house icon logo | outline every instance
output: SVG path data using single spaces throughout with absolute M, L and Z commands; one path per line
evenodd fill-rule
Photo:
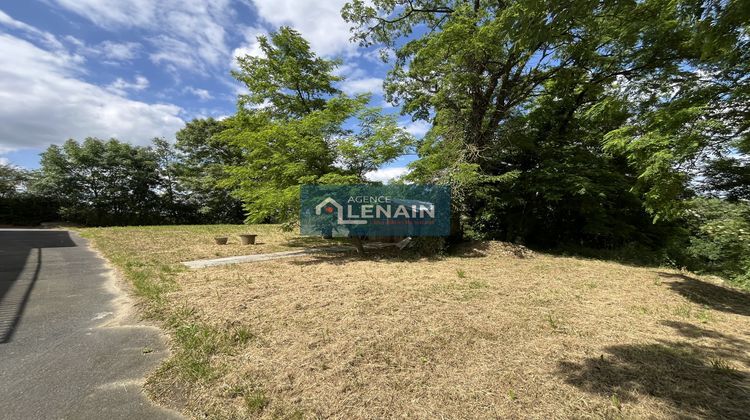
M 342 237 L 348 235 L 366 235 L 370 237 L 383 237 L 448 236 L 450 232 L 450 190 L 448 186 L 426 185 L 302 185 L 300 189 L 300 233 L 304 235 L 329 237 L 335 235 Z
M 367 220 L 348 220 L 344 219 L 344 209 L 342 205 L 332 198 L 328 197 L 319 203 L 315 208 L 315 214 L 320 215 L 324 212 L 327 214 L 337 213 L 337 223 L 341 225 L 348 224 L 367 224 Z

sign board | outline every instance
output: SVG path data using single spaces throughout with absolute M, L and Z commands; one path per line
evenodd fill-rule
M 304 235 L 344 237 L 353 236 L 386 237 L 448 236 L 450 232 L 451 209 L 450 204 L 450 190 L 448 186 L 428 185 L 303 185 L 301 188 L 300 233 Z

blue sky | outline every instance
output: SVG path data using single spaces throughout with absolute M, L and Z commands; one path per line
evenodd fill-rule
M 372 105 L 384 105 L 387 112 L 399 112 L 382 101 L 382 83 L 389 66 L 380 62 L 376 51 L 362 49 L 349 41 L 348 26 L 338 14 L 346 0 L 162 0 L 26 0 L 0 4 L 0 162 L 31 168 L 38 167 L 38 154 L 51 144 L 59 144 L 70 138 L 80 140 L 88 136 L 106 138 L 113 137 L 142 146 L 158 135 L 172 140 L 175 132 L 191 119 L 211 116 L 218 118 L 234 113 L 236 94 L 244 89 L 229 74 L 237 55 L 258 53 L 256 37 L 286 24 L 300 31 L 319 55 L 342 58 L 344 64 L 338 72 L 347 79 L 339 87 L 347 93 L 373 92 Z M 405 156 L 371 177 L 383 179 L 402 174 L 405 166 L 413 157 Z M 403 126 L 419 137 L 426 131 L 426 124 L 402 117 Z

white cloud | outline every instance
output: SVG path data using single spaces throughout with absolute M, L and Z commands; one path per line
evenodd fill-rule
M 416 121 L 410 122 L 404 127 L 406 131 L 416 137 L 423 137 L 431 128 L 431 124 L 422 120 L 418 120 Z
M 406 167 L 394 167 L 390 168 L 379 169 L 375 171 L 369 172 L 364 176 L 369 180 L 375 182 L 387 182 L 405 175 L 409 173 L 409 169 Z
M 64 48 L 61 42 L 52 34 L 41 30 L 25 23 L 14 19 L 1 10 L 0 11 L 0 24 L 9 28 L 19 30 L 28 34 L 40 41 L 48 47 L 56 50 L 60 50 Z
M 154 20 L 158 4 L 150 0 L 52 0 L 60 6 L 76 13 L 103 27 L 136 27 L 148 25 Z
M 105 41 L 92 48 L 93 50 L 107 59 L 117 61 L 128 61 L 137 57 L 142 44 L 135 42 L 128 42 L 120 43 L 109 41 Z
M 267 35 L 267 31 L 265 29 L 258 27 L 247 27 L 243 29 L 244 43 L 239 47 L 234 49 L 232 53 L 232 61 L 230 67 L 235 70 L 239 69 L 236 58 L 248 55 L 255 57 L 261 57 L 264 55 L 261 49 L 257 37 L 263 35 Z
M 77 79 L 76 76 L 83 73 L 73 56 L 43 49 L 29 42 L 7 34 L 0 34 L 0 128 L 0 149 L 9 150 L 28 148 L 42 148 L 71 138 L 82 139 L 88 136 L 107 138 L 112 137 L 135 143 L 145 144 L 157 136 L 171 137 L 185 123 L 179 116 L 182 108 L 169 104 L 152 104 L 131 100 L 99 86 Z M 144 86 L 144 81 L 137 78 L 131 84 L 136 87 Z
M 235 57 L 247 54 L 255 56 L 261 55 L 256 37 L 285 24 L 296 29 L 310 42 L 314 51 L 323 56 L 356 56 L 360 54 L 356 44 L 350 42 L 349 24 L 341 18 L 340 11 L 347 0 L 327 0 L 314 2 L 302 0 L 144 0 L 46 0 L 59 7 L 83 17 L 100 27 L 114 32 L 136 27 L 147 40 L 150 61 L 169 70 L 177 79 L 184 70 L 204 73 L 209 72 L 225 72 L 228 61 L 236 70 Z M 126 43 L 112 44 L 89 47 L 107 53 L 113 62 L 131 60 L 142 50 L 136 45 Z M 239 22 L 236 7 L 242 3 L 253 4 L 259 20 L 252 26 Z M 242 35 L 245 41 L 230 45 L 238 35 Z M 366 75 L 351 75 L 352 79 L 363 79 Z
M 28 24 L 14 19 L 0 9 L 0 26 L 17 30 L 25 37 L 41 44 L 49 50 L 54 52 L 63 63 L 63 61 L 71 66 L 82 63 L 86 60 L 80 55 L 70 53 L 59 39 L 55 36 L 48 32 L 43 31 Z
M 10 160 L 4 157 L 0 157 L 0 165 L 10 165 Z
M 146 89 L 149 85 L 148 79 L 140 75 L 136 76 L 133 82 L 129 82 L 121 78 L 117 78 L 114 82 L 107 86 L 107 90 L 114 93 L 119 95 L 124 96 L 128 90 L 140 91 Z
M 339 66 L 332 72 L 334 75 L 343 77 L 347 79 L 359 79 L 367 77 L 368 74 L 364 70 L 354 63 L 348 62 L 349 63 L 344 63 Z
M 66 35 L 63 39 L 74 47 L 78 53 L 82 55 L 95 57 L 101 61 L 108 64 L 114 64 L 118 62 L 133 60 L 139 56 L 142 45 L 136 42 L 116 42 L 107 40 L 91 46 L 87 45 L 81 40 L 71 35 Z
M 184 89 L 184 91 L 194 95 L 200 99 L 203 100 L 208 100 L 213 98 L 213 97 L 209 91 L 205 89 L 196 88 L 191 86 L 189 86 Z
M 369 77 L 370 78 L 354 79 L 348 79 L 341 82 L 341 88 L 343 92 L 350 95 L 362 93 L 382 94 L 383 90 L 382 88 L 383 80 L 379 78 Z
M 156 50 L 149 55 L 150 60 L 156 64 L 165 64 L 174 69 L 175 71 L 180 68 L 197 70 L 198 69 L 204 70 L 205 66 L 204 62 L 194 54 L 194 48 L 190 43 L 168 36 L 159 35 L 154 37 L 151 41 Z
M 150 33 L 149 37 L 155 50 L 150 56 L 151 60 L 158 64 L 162 63 L 171 67 L 201 71 L 223 65 L 230 51 L 226 43 L 226 33 L 224 28 L 229 26 L 234 13 L 230 7 L 231 0 L 165 0 L 156 2 L 151 0 L 51 0 L 59 6 L 86 18 L 98 26 L 114 31 L 124 28 L 140 28 Z
M 349 42 L 350 35 L 349 26 L 342 18 L 340 12 L 342 7 L 349 0 L 332 0 L 318 1 L 296 0 L 253 0 L 259 15 L 263 19 L 275 28 L 284 25 L 288 25 L 299 31 L 310 43 L 313 49 L 319 54 L 329 56 L 340 54 L 353 54 L 356 50 L 356 44 Z

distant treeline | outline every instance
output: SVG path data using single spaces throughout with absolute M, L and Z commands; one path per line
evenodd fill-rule
M 221 129 L 221 122 L 211 119 L 191 122 L 177 134 L 177 143 L 173 145 L 162 139 L 154 139 L 152 146 L 144 147 L 131 145 L 115 139 L 105 140 L 89 138 L 80 143 L 70 139 L 61 146 L 53 145 L 41 154 L 41 168 L 33 171 L 7 166 L 2 166 L 2 188 L 0 192 L 0 223 L 11 224 L 37 224 L 41 222 L 62 221 L 92 226 L 203 223 L 241 223 L 244 219 L 241 202 L 227 191 L 217 185 L 221 177 L 221 166 L 238 157 L 211 143 L 211 136 Z

